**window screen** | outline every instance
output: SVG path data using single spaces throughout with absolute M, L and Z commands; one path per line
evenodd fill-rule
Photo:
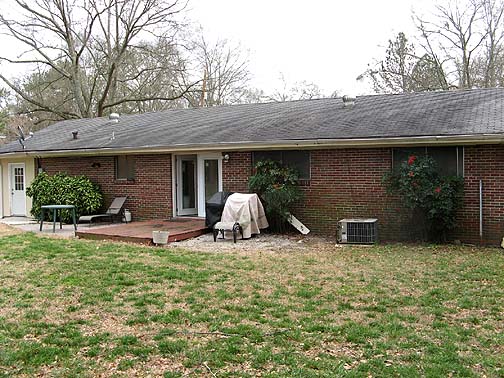
M 116 179 L 121 180 L 134 180 L 135 176 L 135 161 L 134 156 L 129 156 L 124 155 L 116 157 Z
M 463 147 L 420 147 L 398 148 L 393 149 L 393 166 L 394 168 L 398 167 L 412 155 L 420 156 L 427 155 L 432 157 L 437 163 L 440 174 L 447 176 L 463 176 L 464 162 L 463 164 L 464 154 Z
M 254 165 L 259 161 L 264 160 L 270 160 L 278 162 L 284 166 L 286 166 L 295 169 L 299 172 L 299 178 L 302 180 L 310 180 L 310 151 L 257 151 L 253 153 L 253 157 Z

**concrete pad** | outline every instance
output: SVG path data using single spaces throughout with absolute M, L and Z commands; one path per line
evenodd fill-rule
M 27 224 L 13 225 L 11 226 L 24 231 L 29 232 L 33 232 L 37 234 L 42 234 L 50 236 L 56 236 L 66 238 L 71 238 L 75 237 L 75 232 L 74 227 L 71 223 L 70 225 L 63 224 L 62 229 L 59 228 L 59 222 L 56 226 L 55 232 L 53 234 L 53 227 L 52 222 L 44 222 L 43 229 L 42 231 L 39 231 L 40 225 L 36 223 L 34 224 Z
M 42 234 L 50 236 L 56 236 L 66 238 L 71 238 L 75 237 L 75 233 L 73 225 L 69 225 L 63 224 L 62 229 L 59 228 L 59 223 L 56 224 L 56 228 L 55 233 L 52 232 L 53 228 L 51 227 L 53 226 L 52 222 L 44 222 L 42 233 L 40 230 L 40 226 L 37 220 L 33 218 L 27 217 L 6 217 L 0 220 L 0 224 L 5 224 L 19 230 L 26 232 L 33 232 L 38 234 Z
M 1 223 L 13 226 L 17 225 L 21 225 L 36 224 L 37 220 L 35 218 L 27 217 L 14 216 L 10 217 L 7 217 L 0 219 L 0 223 Z

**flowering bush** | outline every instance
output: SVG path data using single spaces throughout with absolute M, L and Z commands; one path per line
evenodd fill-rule
M 438 241 L 445 241 L 447 232 L 455 227 L 456 210 L 460 207 L 463 188 L 463 179 L 459 177 L 444 177 L 440 175 L 435 161 L 430 156 L 417 156 L 413 155 L 396 170 L 385 175 L 384 180 L 389 193 L 399 195 L 405 206 L 413 210 L 417 210 L 423 213 L 430 239 Z

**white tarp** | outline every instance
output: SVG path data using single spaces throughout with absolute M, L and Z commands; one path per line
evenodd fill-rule
M 261 229 L 267 228 L 269 225 L 264 210 L 263 206 L 257 194 L 249 194 L 235 193 L 227 198 L 220 222 L 239 222 L 243 229 L 243 238 L 250 238 L 252 234 L 259 234 Z M 228 232 L 225 237 L 229 237 Z

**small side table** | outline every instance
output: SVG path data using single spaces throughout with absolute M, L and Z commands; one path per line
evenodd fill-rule
M 60 220 L 60 229 L 62 229 L 61 210 L 66 209 L 71 209 L 72 213 L 74 229 L 77 230 L 76 219 L 75 206 L 73 205 L 44 205 L 41 206 L 41 210 L 40 231 L 42 231 L 43 224 L 45 212 L 45 210 L 48 210 L 53 212 L 53 233 L 55 233 L 56 225 L 56 221 L 58 212 L 59 210 Z

